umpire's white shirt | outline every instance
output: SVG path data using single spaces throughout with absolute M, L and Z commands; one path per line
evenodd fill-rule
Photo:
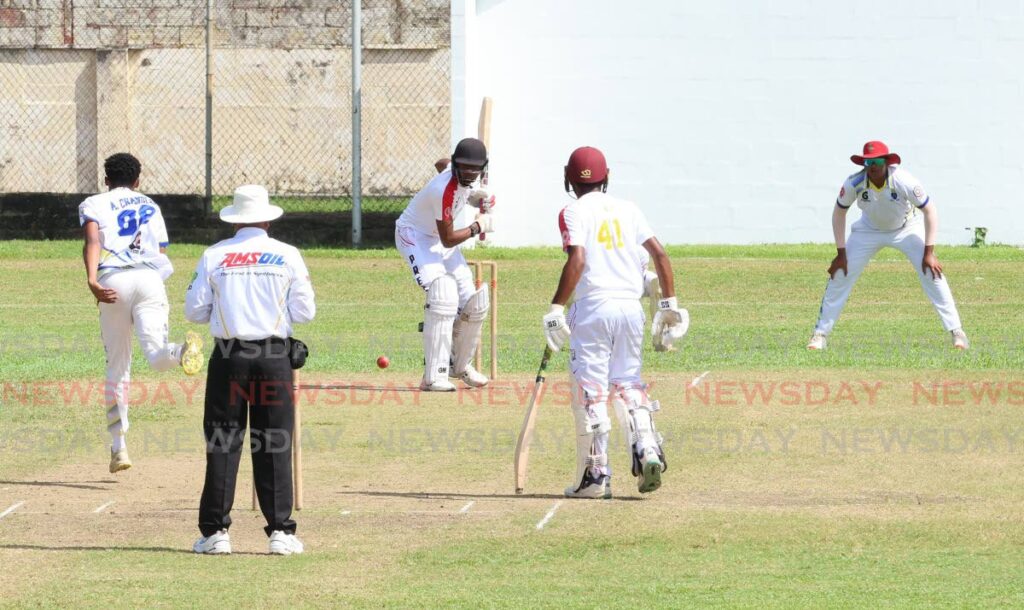
M 269 237 L 263 229 L 246 227 L 239 230 L 235 236 L 211 246 L 202 255 L 187 291 L 185 303 L 185 316 L 190 322 L 210 324 L 211 335 L 218 338 L 252 340 L 274 337 L 287 338 L 291 336 L 292 324 L 311 321 L 315 314 L 314 295 L 308 271 L 297 248 Z

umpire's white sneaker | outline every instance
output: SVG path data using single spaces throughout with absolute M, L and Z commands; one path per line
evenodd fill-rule
M 282 531 L 278 530 L 272 532 L 269 541 L 269 554 L 280 555 L 303 554 L 304 550 L 304 544 L 293 534 L 288 534 Z
M 423 379 L 420 385 L 420 389 L 423 391 L 438 392 L 452 392 L 456 391 L 456 386 L 454 385 L 446 379 L 442 379 L 431 381 Z
M 951 331 L 952 342 L 955 349 L 961 350 L 965 350 L 969 349 L 969 341 L 967 336 L 962 329 L 956 329 Z
M 809 350 L 824 350 L 826 347 L 826 335 L 823 333 L 815 331 L 806 347 Z
M 123 448 L 116 452 L 111 449 L 111 459 L 109 467 L 109 473 L 115 473 L 126 470 L 131 468 L 133 464 L 128 455 L 127 448 Z
M 201 537 L 193 544 L 193 552 L 199 554 L 209 554 L 213 555 L 220 554 L 231 554 L 232 550 L 231 548 L 230 537 L 227 530 L 223 529 L 207 537 Z
M 475 370 L 471 365 L 467 365 L 466 369 L 460 374 L 453 375 L 461 380 L 469 387 L 477 388 L 485 386 L 490 381 L 487 377 Z

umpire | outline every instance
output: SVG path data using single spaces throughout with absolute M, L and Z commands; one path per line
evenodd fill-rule
M 280 217 L 284 210 L 270 204 L 266 188 L 249 184 L 235 189 L 233 204 L 220 211 L 220 219 L 234 225 L 235 236 L 214 245 L 202 254 L 185 299 L 185 317 L 193 323 L 209 323 L 215 346 L 208 365 L 204 413 L 207 465 L 199 512 L 200 539 L 192 546 L 195 553 L 224 554 L 232 552 L 228 531 L 247 419 L 250 423 L 250 440 L 256 489 L 261 510 L 267 522 L 270 554 L 288 555 L 303 552 L 303 543 L 295 536 L 296 524 L 292 517 L 293 497 L 291 451 L 294 419 L 293 366 L 300 367 L 305 355 L 302 343 L 291 340 L 292 324 L 311 321 L 315 314 L 314 294 L 307 269 L 298 249 L 267 236 L 270 222 Z

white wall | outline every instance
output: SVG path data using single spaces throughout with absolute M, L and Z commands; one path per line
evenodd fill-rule
M 604 150 L 612 170 L 610 192 L 639 202 L 664 243 L 831 242 L 830 214 L 843 179 L 857 169 L 848 159 L 869 139 L 884 139 L 929 191 L 940 212 L 940 243 L 969 243 L 968 226 L 989 226 L 989 241 L 1024 243 L 1024 202 L 1015 197 L 1024 184 L 1024 0 L 893 0 L 889 2 L 830 2 L 823 0 L 644 0 L 453 0 L 453 140 L 475 133 L 480 97 L 494 97 L 491 183 L 499 194 L 501 230 L 492 235 L 496 244 L 558 244 L 556 213 L 566 200 L 562 190 L 562 168 L 573 147 L 592 144 Z

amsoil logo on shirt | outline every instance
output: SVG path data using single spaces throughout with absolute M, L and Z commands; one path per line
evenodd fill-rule
M 283 255 L 271 253 L 253 252 L 241 252 L 237 253 L 227 253 L 219 266 L 224 267 L 236 267 L 256 265 L 272 265 L 283 266 L 285 263 Z

